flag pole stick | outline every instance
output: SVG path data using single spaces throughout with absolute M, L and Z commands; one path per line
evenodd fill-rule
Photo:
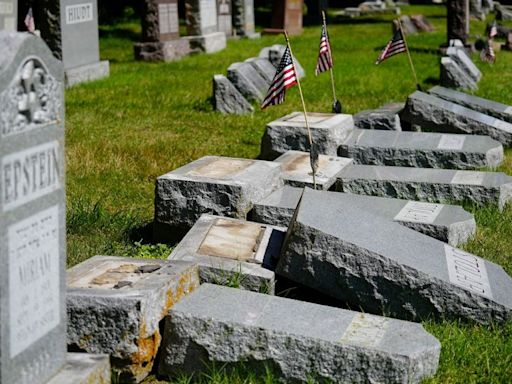
M 337 99 L 335 90 L 335 86 L 333 72 L 333 67 L 331 66 L 330 70 L 330 74 L 332 86 L 332 88 L 334 103 L 336 103 Z M 326 32 L 327 36 L 328 36 L 327 32 L 326 19 L 324 10 L 322 10 L 323 23 L 324 29 Z M 330 51 L 329 53 L 331 61 L 332 63 L 332 55 Z
M 296 78 L 302 104 L 305 123 L 307 129 L 309 142 L 310 146 L 310 156 L 313 149 L 313 144 L 311 132 L 308 121 L 305 103 L 299 78 L 295 65 L 294 58 L 286 29 L 284 31 L 285 38 L 290 51 L 291 59 L 294 71 Z M 313 180 L 314 188 L 316 191 L 316 180 L 315 169 L 313 168 L 313 164 L 311 164 Z
M 397 19 L 400 30 L 403 38 L 407 53 L 409 61 L 416 85 L 417 89 L 421 91 L 421 87 L 419 84 L 416 72 L 413 63 L 410 53 L 408 45 L 406 39 L 405 34 L 403 30 L 401 20 Z

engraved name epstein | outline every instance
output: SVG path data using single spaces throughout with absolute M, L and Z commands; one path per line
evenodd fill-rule
M 54 141 L 8 155 L 2 158 L 0 163 L 2 195 L 1 203 L 4 212 L 22 205 L 28 202 L 57 190 L 61 187 L 61 157 L 59 141 Z

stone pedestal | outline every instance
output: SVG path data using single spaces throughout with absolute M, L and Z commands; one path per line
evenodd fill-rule
M 147 61 L 166 61 L 166 62 L 179 60 L 190 53 L 190 41 L 182 37 L 181 39 L 158 42 L 143 42 L 134 44 L 134 52 L 136 59 Z
M 189 44 L 191 53 L 198 53 L 202 52 L 207 53 L 212 53 L 220 51 L 226 48 L 227 43 L 226 40 L 226 34 L 223 32 L 216 32 L 208 34 L 195 36 L 186 36 L 182 38 L 187 40 Z

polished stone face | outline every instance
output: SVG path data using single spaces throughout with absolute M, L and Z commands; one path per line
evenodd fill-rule
M 17 30 L 17 0 L 2 0 L 0 3 L 0 30 L 4 30 L 9 32 L 13 32 Z

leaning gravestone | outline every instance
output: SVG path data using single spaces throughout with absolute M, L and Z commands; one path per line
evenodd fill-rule
M 13 32 L 17 30 L 17 0 L 2 0 L 0 3 L 0 30 L 4 30 L 6 31 Z
M 440 82 L 442 86 L 452 88 L 468 90 L 477 90 L 478 87 L 475 81 L 461 68 L 457 62 L 450 57 L 442 57 L 440 61 Z
M 229 80 L 223 75 L 217 74 L 219 75 L 214 75 L 213 82 L 213 99 L 214 109 L 222 113 L 229 114 L 241 114 L 250 113 L 254 110 L 252 106 Z
M 252 368 L 262 372 L 270 368 L 280 382 L 327 382 L 418 383 L 436 372 L 441 348 L 439 341 L 424 330 L 423 325 L 278 297 L 207 284 L 203 284 L 198 290 L 175 306 L 166 319 L 165 334 L 159 373 L 166 376 L 181 373 L 191 375 L 208 369 L 211 364 L 225 365 L 230 363 L 243 362 Z
M 0 259 L 3 266 L 0 273 L 2 306 L 0 326 L 0 383 L 43 384 L 65 364 L 66 350 L 65 266 L 66 262 L 65 223 L 64 138 L 64 75 L 62 64 L 53 57 L 51 52 L 41 39 L 25 33 L 9 33 L 0 31 L 0 137 L 0 255 Z
M 188 36 L 184 37 L 189 41 L 191 52 L 202 52 L 211 53 L 226 49 L 226 33 L 218 30 L 217 7 L 217 0 L 186 0 L 185 3 L 187 28 Z
M 471 79 L 476 83 L 482 78 L 482 73 L 478 68 L 473 62 L 470 57 L 467 53 L 466 50 L 456 46 L 451 46 L 446 49 L 446 55 L 452 59 L 467 75 Z
M 243 96 L 250 101 L 257 102 L 262 102 L 264 99 L 268 91 L 269 85 L 265 79 L 260 74 L 254 66 L 247 62 L 238 62 L 230 65 L 227 71 L 227 77 Z
M 289 279 L 320 291 L 370 313 L 384 313 L 404 319 L 419 320 L 434 317 L 470 320 L 485 324 L 502 323 L 512 320 L 512 280 L 500 266 L 399 225 L 374 214 L 369 207 L 340 204 L 334 195 L 306 189 L 289 227 L 282 254 L 276 272 Z
M 218 26 L 218 30 L 225 33 L 228 38 L 232 35 L 232 14 L 231 7 L 232 9 L 231 0 L 217 0 L 217 14 L 218 20 L 217 22 Z

